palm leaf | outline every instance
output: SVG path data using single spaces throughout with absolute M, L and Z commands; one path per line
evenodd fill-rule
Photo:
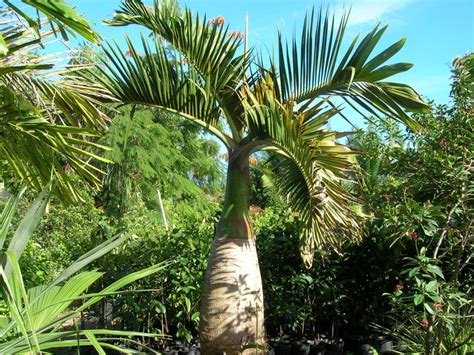
M 80 200 L 66 172 L 70 168 L 91 184 L 96 186 L 101 182 L 97 175 L 101 173 L 87 160 L 100 158 L 90 153 L 91 137 L 99 135 L 99 130 L 104 129 L 107 118 L 101 111 L 101 102 L 108 98 L 100 88 L 80 74 L 86 67 L 75 65 L 66 65 L 68 57 L 62 53 L 36 54 L 56 34 L 55 30 L 45 29 L 51 22 L 62 23 L 65 29 L 67 23 L 82 23 L 80 18 L 67 10 L 67 6 L 61 2 L 55 5 L 48 1 L 24 1 L 30 5 L 40 7 L 40 11 L 52 16 L 56 14 L 56 19 L 45 20 L 40 18 L 31 23 L 28 19 L 26 24 L 18 19 L 15 13 L 18 9 L 9 3 L 10 7 L 4 14 L 5 26 L 1 31 L 3 42 L 7 48 L 6 55 L 0 57 L 0 133 L 4 138 L 0 143 L 0 159 L 6 161 L 12 172 L 28 184 L 39 190 L 55 176 L 58 195 L 62 200 L 75 201 Z
M 324 129 L 323 122 L 338 111 L 323 111 L 318 114 L 314 113 L 311 120 L 299 119 L 294 116 L 294 112 L 279 104 L 266 84 L 260 83 L 254 92 L 250 88 L 244 93 L 248 132 L 248 136 L 241 149 L 234 154 L 235 159 L 241 154 L 249 155 L 258 150 L 266 150 L 283 157 L 278 160 L 278 164 L 271 165 L 278 187 L 302 222 L 305 230 L 301 239 L 301 252 L 306 265 L 311 266 L 313 252 L 316 247 L 322 250 L 329 246 L 339 248 L 345 241 L 357 239 L 360 235 L 360 227 L 357 216 L 352 206 L 357 204 L 353 197 L 347 192 L 341 183 L 349 181 L 348 173 L 352 171 L 354 162 L 354 153 L 351 149 L 335 142 L 339 135 Z M 262 91 L 262 85 L 267 89 Z
M 136 345 L 143 349 L 148 353 L 159 354 L 156 350 L 152 349 L 133 339 L 130 337 L 137 337 L 141 338 L 148 337 L 156 337 L 161 335 L 140 332 L 99 329 L 92 329 L 90 330 L 84 330 L 63 332 L 45 333 L 37 335 L 39 346 L 42 351 L 57 349 L 71 348 L 76 348 L 78 345 L 82 347 L 89 346 L 93 346 L 93 344 L 89 339 L 94 337 L 102 348 L 112 349 L 120 353 L 133 354 L 142 353 L 144 352 L 125 347 L 124 344 L 129 343 Z M 21 353 L 29 350 L 28 346 L 23 343 L 18 343 L 14 345 L 14 341 L 10 341 L 0 345 L 0 350 L 7 349 L 12 353 Z M 112 341 L 122 342 L 121 347 L 108 343 Z M 78 335 L 80 339 L 75 339 Z
M 208 87 L 214 98 L 218 103 L 235 139 L 243 138 L 239 135 L 243 124 L 242 119 L 243 111 L 235 91 L 243 80 L 250 60 L 248 53 L 238 53 L 242 40 L 227 28 L 221 24 L 210 22 L 205 17 L 201 19 L 198 15 L 194 16 L 189 9 L 181 11 L 174 0 L 155 1 L 153 9 L 148 8 L 139 0 L 125 0 L 112 20 L 105 22 L 110 25 L 120 26 L 132 24 L 141 25 L 150 30 L 161 39 L 167 41 L 179 54 L 180 59 L 186 60 L 190 67 L 194 68 Z
M 142 42 L 144 54 L 140 55 L 131 41 L 127 37 L 128 52 L 124 53 L 117 45 L 110 45 L 105 52 L 106 57 L 100 57 L 101 64 L 108 65 L 111 70 L 100 68 L 100 75 L 96 75 L 96 79 L 120 102 L 131 104 L 139 104 L 157 107 L 182 116 L 199 125 L 217 137 L 227 146 L 233 142 L 221 131 L 220 115 L 221 111 L 210 89 L 208 82 L 203 81 L 197 71 L 190 67 L 186 69 L 184 63 L 169 57 L 169 50 L 159 41 L 155 38 L 153 50 L 142 36 Z M 129 59 L 126 53 L 130 53 Z
M 125 276 L 99 292 L 88 295 L 83 295 L 84 291 L 104 274 L 96 271 L 84 271 L 74 276 L 70 277 L 89 263 L 105 253 L 124 240 L 115 238 L 113 243 L 108 241 L 97 247 L 82 257 L 49 285 L 36 287 L 26 291 L 16 255 L 13 251 L 7 251 L 2 257 L 0 265 L 0 279 L 2 295 L 8 306 L 11 322 L 1 329 L 0 339 L 13 331 L 22 335 L 8 341 L 0 342 L 0 353 L 16 353 L 28 351 L 40 352 L 49 349 L 69 347 L 69 342 L 64 338 L 71 337 L 79 337 L 73 342 L 78 342 L 80 346 L 90 345 L 118 350 L 121 349 L 107 342 L 114 341 L 124 341 L 126 336 L 128 341 L 138 345 L 142 344 L 127 338 L 135 336 L 158 336 L 153 334 L 134 332 L 103 330 L 99 329 L 75 332 L 58 332 L 59 328 L 68 320 L 78 317 L 80 312 L 109 295 L 119 293 L 119 290 L 140 279 L 148 276 L 166 267 L 169 263 L 164 262 Z M 75 302 L 84 299 L 88 299 L 85 303 L 71 310 Z M 10 265 L 12 271 L 8 277 L 3 265 Z M 134 352 L 133 350 L 125 348 L 125 352 Z
M 23 3 L 32 7 L 44 15 L 50 20 L 52 25 L 57 27 L 65 40 L 68 40 L 67 32 L 68 33 L 74 36 L 78 34 L 87 40 L 98 44 L 99 35 L 93 31 L 89 24 L 71 7 L 62 0 L 53 1 L 43 0 L 22 0 Z M 39 19 L 33 19 L 9 0 L 5 0 L 4 2 L 28 23 L 29 26 L 34 29 L 40 39 L 41 37 L 41 29 L 42 25 Z
M 19 202 L 26 190 L 26 187 L 24 187 L 16 194 L 12 194 L 4 207 L 0 216 L 0 250 L 3 250 L 3 246 L 7 237 L 8 230 L 11 226 L 11 222 L 17 210 Z
M 36 333 L 32 327 L 33 324 L 31 311 L 29 301 L 16 255 L 12 251 L 8 251 L 2 254 L 1 261 L 0 274 L 2 287 L 1 288 L 2 297 L 5 301 L 9 310 L 9 313 L 16 324 L 20 332 L 27 341 L 29 349 L 38 352 L 39 348 Z M 12 271 L 8 275 L 5 271 L 3 265 L 8 265 Z
M 22 220 L 9 243 L 7 251 L 12 253 L 15 257 L 19 259 L 27 243 L 30 239 L 44 214 L 50 195 L 51 185 L 47 185 L 33 202 Z M 4 266 L 4 271 L 7 277 L 9 276 L 12 270 L 11 265 L 7 262 Z
M 317 97 L 342 97 L 360 106 L 371 114 L 390 116 L 417 130 L 420 126 L 408 116 L 405 110 L 414 111 L 425 110 L 427 106 L 413 89 L 405 85 L 380 81 L 409 69 L 413 66 L 406 63 L 384 64 L 403 47 L 405 40 L 401 40 L 369 59 L 386 29 L 378 25 L 357 44 L 357 36 L 345 52 L 341 48 L 349 15 L 345 12 L 339 22 L 327 10 L 324 16 L 321 10 L 316 18 L 314 10 L 305 17 L 301 39 L 294 38 L 292 42 L 285 42 L 280 33 L 278 45 L 278 65 L 273 66 L 278 69 L 278 79 L 275 83 L 279 88 L 282 101 L 293 101 L 301 106 L 300 111 L 304 112 Z
M 81 294 L 104 274 L 97 271 L 84 271 L 68 279 L 63 285 L 50 287 L 46 290 L 46 286 L 39 286 L 28 290 L 28 297 L 31 303 L 29 311 L 32 315 L 32 321 L 30 330 L 38 330 L 46 326 L 59 318 Z

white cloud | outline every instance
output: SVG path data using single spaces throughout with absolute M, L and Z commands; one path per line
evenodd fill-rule
M 339 3 L 340 8 L 351 8 L 351 15 L 349 21 L 349 25 L 356 25 L 371 24 L 382 20 L 387 16 L 392 17 L 395 11 L 405 8 L 405 7 L 417 0 L 354 0 L 352 3 L 344 1 Z

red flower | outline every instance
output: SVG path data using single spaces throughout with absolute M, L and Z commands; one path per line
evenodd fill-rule
M 224 18 L 223 16 L 219 16 L 213 19 L 209 20 L 208 24 L 211 24 L 221 26 L 224 24 Z
M 253 166 L 257 166 L 258 164 L 258 160 L 254 157 L 250 157 L 249 160 L 249 164 Z
M 429 323 L 428 320 L 424 319 L 420 321 L 420 324 L 424 327 L 428 327 Z
M 243 36 L 242 32 L 238 31 L 232 31 L 234 32 L 230 32 L 228 35 L 229 38 L 239 39 L 243 39 L 244 35 Z
M 409 233 L 409 237 L 414 240 L 417 240 L 418 238 L 417 233 L 414 231 L 413 231 Z
M 133 52 L 129 50 L 125 51 L 125 56 L 131 57 L 133 56 Z M 135 51 L 135 53 L 137 56 L 141 56 L 141 53 L 137 51 Z
M 404 289 L 404 285 L 400 284 L 397 284 L 396 286 L 396 290 L 400 290 Z
M 445 304 L 436 302 L 434 303 L 433 304 L 434 307 L 439 309 L 443 308 L 444 305 Z
M 443 140 L 440 141 L 439 144 L 444 146 L 448 146 L 450 143 L 450 142 L 443 139 Z
M 386 194 L 382 195 L 385 200 L 386 198 L 386 200 L 390 199 L 394 197 L 392 194 Z

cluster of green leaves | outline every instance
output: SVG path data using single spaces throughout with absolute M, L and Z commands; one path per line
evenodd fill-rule
M 430 113 L 415 116 L 423 128 L 418 134 L 403 132 L 395 125 L 388 123 L 378 127 L 357 141 L 366 152 L 361 158 L 363 170 L 361 177 L 362 193 L 368 203 L 369 211 L 372 217 L 367 226 L 368 235 L 379 235 L 392 245 L 392 257 L 404 258 L 398 278 L 398 286 L 391 291 L 391 335 L 397 337 L 409 351 L 423 351 L 427 354 L 454 352 L 463 354 L 469 352 L 470 330 L 468 315 L 472 310 L 472 303 L 466 299 L 474 275 L 468 267 L 472 245 L 472 199 L 474 188 L 472 173 L 474 139 L 473 132 L 474 118 L 472 114 L 473 100 L 472 89 L 474 61 L 473 54 L 454 60 L 453 71 L 452 107 L 433 105 Z
M 465 293 L 455 284 L 446 279 L 440 267 L 438 259 L 431 258 L 426 255 L 426 248 L 422 248 L 416 258 L 406 257 L 403 271 L 399 274 L 402 278 L 401 282 L 393 293 L 388 294 L 392 308 L 390 312 L 392 316 L 396 321 L 389 330 L 381 327 L 375 327 L 402 342 L 402 349 L 414 352 L 423 352 L 427 354 L 438 354 L 442 353 L 457 354 L 467 354 L 473 351 L 472 342 L 473 326 L 471 318 L 472 306 L 469 296 Z
M 136 209 L 132 216 L 124 216 L 127 232 L 138 235 L 131 239 L 120 252 L 104 260 L 114 277 L 119 277 L 147 265 L 151 265 L 159 260 L 174 260 L 173 264 L 161 273 L 157 274 L 134 285 L 138 289 L 152 289 L 152 293 L 133 293 L 116 297 L 113 301 L 114 316 L 124 329 L 139 329 L 143 331 L 158 331 L 189 340 L 198 334 L 200 295 L 213 233 L 213 225 L 216 221 L 216 211 L 208 217 L 202 215 L 198 218 L 192 218 L 182 219 L 168 232 L 163 229 L 158 216 L 150 213 L 146 217 L 136 218 L 139 214 L 143 215 L 143 209 Z M 143 257 L 136 258 L 137 254 L 145 250 Z
M 95 232 L 99 226 L 108 223 L 104 211 L 96 206 L 92 190 L 73 174 L 70 178 L 74 184 L 74 188 L 82 199 L 82 203 L 65 206 L 59 199 L 53 196 L 48 201 L 46 212 L 35 229 L 23 252 L 22 257 L 19 261 L 21 267 L 24 283 L 27 288 L 50 282 L 76 259 L 102 241 L 94 238 Z M 18 211 L 11 221 L 11 229 L 16 229 L 36 196 L 36 192 L 27 190 L 18 204 Z M 7 200 L 0 196 L 0 211 L 5 208 Z M 15 187 L 15 179 L 10 179 L 8 189 Z
M 27 245 L 20 263 L 27 288 L 50 282 L 60 272 L 66 268 L 75 260 L 98 244 L 92 234 L 105 219 L 104 212 L 95 206 L 95 202 L 89 188 L 75 176 L 71 176 L 71 180 L 75 184 L 75 188 L 83 201 L 79 204 L 64 206 L 57 198 L 52 197 L 48 203 L 48 210 L 34 232 L 30 241 Z M 21 206 L 28 204 L 27 197 Z
M 100 139 L 101 143 L 111 148 L 104 156 L 114 163 L 104 167 L 107 172 L 99 199 L 110 214 L 120 215 L 126 212 L 129 207 L 141 204 L 150 209 L 159 209 L 157 190 L 159 188 L 168 213 L 173 212 L 171 218 L 183 213 L 188 214 L 204 212 L 209 205 L 216 200 L 222 184 L 222 173 L 218 157 L 219 147 L 216 142 L 205 137 L 200 129 L 191 123 L 171 114 L 154 110 L 121 108 L 121 113 L 116 115 L 107 133 Z
M 267 333 L 271 336 L 341 337 L 360 336 L 368 336 L 371 332 L 369 325 L 373 321 L 382 322 L 389 309 L 388 302 L 380 295 L 391 290 L 401 266 L 396 256 L 391 257 L 393 250 L 379 237 L 364 238 L 360 243 L 346 247 L 343 256 L 334 254 L 319 255 L 315 258 L 313 268 L 308 270 L 298 260 L 298 229 L 297 216 L 284 208 L 267 208 L 254 216 L 257 235 L 257 243 L 265 295 L 266 308 L 272 311 L 266 312 L 266 321 Z

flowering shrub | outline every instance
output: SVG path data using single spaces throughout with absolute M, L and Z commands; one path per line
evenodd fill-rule
M 439 265 L 439 260 L 426 256 L 427 249 L 422 247 L 416 258 L 405 258 L 406 263 L 405 268 L 400 274 L 406 287 L 397 284 L 396 291 L 388 295 L 392 306 L 391 315 L 395 322 L 391 329 L 380 329 L 399 340 L 403 345 L 400 350 L 415 352 L 423 352 L 427 354 L 454 353 L 465 354 L 470 352 L 474 349 L 471 343 L 473 331 L 471 318 L 472 306 L 472 301 L 451 282 L 447 281 Z

